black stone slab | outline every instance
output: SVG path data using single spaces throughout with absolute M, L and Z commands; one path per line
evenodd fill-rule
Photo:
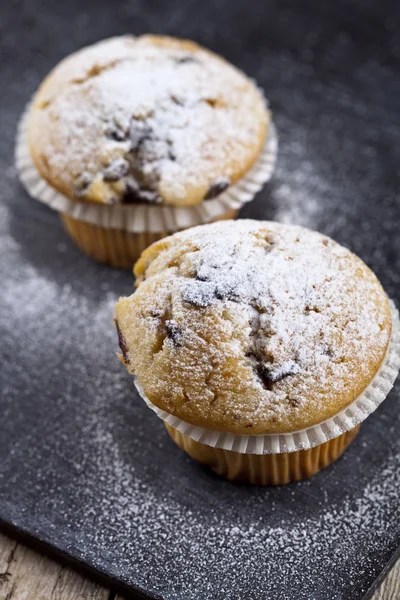
M 13 164 L 13 140 L 18 117 L 40 80 L 59 59 L 83 45 L 122 32 L 162 32 L 192 38 L 221 53 L 256 78 L 269 97 L 280 137 L 279 167 L 272 181 L 242 213 L 244 217 L 267 218 L 309 226 L 328 234 L 358 253 L 377 273 L 389 294 L 400 302 L 400 240 L 398 234 L 400 211 L 400 39 L 396 33 L 400 14 L 397 2 L 354 1 L 246 2 L 235 0 L 106 2 L 98 0 L 60 2 L 21 0 L 2 5 L 0 16 L 1 127 L 0 146 L 0 342 L 1 364 L 0 435 L 0 517 L 4 527 L 28 536 L 132 591 L 140 589 L 150 597 L 178 600 L 360 600 L 392 561 L 400 544 L 399 486 L 400 446 L 399 385 L 368 422 L 343 459 L 310 481 L 276 489 L 251 488 L 223 481 L 191 461 L 170 441 L 160 421 L 139 400 L 126 373 L 114 355 L 117 345 L 112 323 L 114 301 L 132 290 L 132 276 L 97 265 L 77 251 L 63 231 L 56 214 L 28 198 L 16 180 Z

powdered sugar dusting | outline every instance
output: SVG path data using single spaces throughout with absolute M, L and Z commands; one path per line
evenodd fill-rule
M 221 410 L 222 420 L 208 425 L 212 429 L 242 433 L 266 433 L 272 428 L 281 433 L 319 423 L 350 404 L 369 384 L 385 355 L 391 332 L 391 319 L 387 299 L 377 279 L 362 262 L 347 250 L 325 236 L 297 227 L 250 221 L 236 221 L 204 226 L 176 235 L 147 267 L 144 283 L 139 286 L 138 299 L 133 296 L 129 307 L 117 317 L 144 327 L 139 334 L 127 329 L 127 344 L 132 347 L 133 369 L 151 402 L 187 421 L 207 428 L 207 421 L 197 422 L 209 404 L 210 390 L 218 397 L 208 414 L 217 415 Z M 158 306 L 172 294 L 168 309 L 182 331 L 181 346 L 173 352 L 168 345 L 160 355 L 143 359 L 138 337 L 154 331 L 153 304 Z M 156 369 L 164 356 L 168 356 L 170 368 L 176 379 L 152 378 L 152 367 Z M 233 356 L 236 362 L 232 368 L 242 400 L 235 398 L 231 387 L 225 390 L 227 378 L 231 376 L 224 367 Z M 198 348 L 198 377 L 185 360 L 192 348 Z M 179 398 L 182 385 L 191 399 L 181 407 L 174 404 L 174 393 Z M 251 425 L 252 431 L 238 431 L 238 415 L 246 410 L 248 419 L 242 429 Z M 149 304 L 147 320 L 143 321 L 142 293 L 144 305 Z M 193 378 L 200 387 L 193 392 L 190 385 Z M 162 397 L 170 398 L 167 406 L 162 406 Z M 207 315 L 214 316 L 209 331 Z M 212 364 L 212 377 L 208 369 L 207 356 Z M 152 287 L 152 277 L 157 277 L 157 287 Z M 218 380 L 219 369 L 223 376 L 222 381 Z
M 195 278 L 184 285 L 183 296 L 185 301 L 196 306 L 205 307 L 216 303 L 220 300 L 248 305 L 250 313 L 257 321 L 257 332 L 260 337 L 267 332 L 269 340 L 256 340 L 257 349 L 261 349 L 262 342 L 267 343 L 269 352 L 273 353 L 278 348 L 284 348 L 284 354 L 295 358 L 295 364 L 306 367 L 312 360 L 326 365 L 328 350 L 332 355 L 335 350 L 327 348 L 330 329 L 337 328 L 345 307 L 347 320 L 342 341 L 342 352 L 346 352 L 345 343 L 353 343 L 353 337 L 358 336 L 356 344 L 361 346 L 363 339 L 377 338 L 379 352 L 387 341 L 387 335 L 380 335 L 384 320 L 375 304 L 376 296 L 373 292 L 377 282 L 365 272 L 355 285 L 353 268 L 350 261 L 350 253 L 344 248 L 325 237 L 298 228 L 269 223 L 264 230 L 262 226 L 253 222 L 221 224 L 188 233 L 183 239 L 190 239 L 198 250 L 189 258 L 196 273 Z M 359 351 L 369 354 L 369 347 Z

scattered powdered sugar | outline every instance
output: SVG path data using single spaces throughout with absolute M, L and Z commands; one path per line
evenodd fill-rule
M 70 187 L 72 177 L 76 195 L 104 202 L 139 201 L 192 204 L 220 193 L 240 169 L 248 170 L 256 156 L 266 118 L 264 103 L 260 94 L 238 70 L 198 48 L 160 45 L 145 37 L 137 39 L 126 37 L 110 46 L 108 42 L 103 42 L 110 51 L 108 62 L 103 61 L 102 43 L 77 54 L 78 66 L 69 70 L 62 64 L 55 78 L 56 85 L 45 88 L 36 105 L 34 116 L 41 131 L 40 141 L 51 173 Z M 110 181 L 107 174 L 125 159 L 128 169 Z M 228 182 L 220 189 L 221 178 Z M 43 127 L 47 123 L 49 130 Z
M 399 517 L 398 488 L 399 455 L 389 453 L 382 469 L 372 469 L 365 477 L 365 458 L 356 455 L 365 453 L 365 445 L 356 442 L 357 448 L 328 471 L 306 482 L 277 489 L 248 488 L 234 485 L 209 475 L 174 448 L 153 417 L 160 435 L 153 436 L 152 452 L 174 462 L 171 466 L 162 463 L 135 466 L 135 460 L 124 458 L 115 439 L 101 419 L 96 422 L 96 459 L 101 470 L 101 487 L 110 490 L 110 495 L 102 494 L 95 508 L 84 507 L 75 527 L 81 522 L 96 520 L 97 528 L 88 548 L 95 544 L 98 553 L 110 558 L 119 578 L 168 600 L 227 599 L 258 599 L 267 597 L 292 600 L 294 591 L 296 600 L 340 600 L 366 591 L 377 574 L 377 553 L 383 559 L 398 535 L 394 524 Z M 131 439 L 133 457 L 144 451 L 147 455 L 149 440 Z M 349 483 L 346 491 L 340 477 L 351 477 L 351 473 L 360 478 L 360 488 Z
M 113 307 L 119 295 L 130 293 L 132 275 L 92 264 L 64 238 L 55 215 L 32 203 L 24 199 L 24 212 L 14 214 L 3 204 L 0 209 L 4 259 L 0 264 L 3 286 L 0 301 L 1 350 L 3 358 L 1 408 L 2 419 L 0 479 L 0 517 L 68 554 L 132 587 L 140 587 L 167 600 L 258 600 L 269 598 L 284 600 L 338 600 L 361 597 L 391 557 L 400 541 L 399 488 L 400 450 L 398 401 L 394 395 L 363 425 L 362 430 L 342 459 L 309 481 L 274 489 L 235 485 L 220 479 L 190 460 L 169 438 L 161 422 L 134 393 L 131 379 L 115 357 L 118 339 L 112 324 Z M 9 206 L 19 208 L 21 200 L 12 194 Z M 175 319 L 168 326 L 174 331 Z

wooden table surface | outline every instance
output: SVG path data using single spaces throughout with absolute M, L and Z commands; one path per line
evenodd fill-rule
M 0 533 L 0 600 L 123 600 L 123 598 L 111 590 L 90 580 L 70 569 L 30 549 L 24 545 Z M 400 600 L 400 559 L 374 595 L 372 600 Z

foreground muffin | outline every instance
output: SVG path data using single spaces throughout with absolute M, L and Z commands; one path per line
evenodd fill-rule
M 327 237 L 303 228 L 276 223 L 249 221 L 218 223 L 194 228 L 167 238 L 147 249 L 135 266 L 138 289 L 132 296 L 118 300 L 115 313 L 124 365 L 137 379 L 142 393 L 152 405 L 188 424 L 202 428 L 197 442 L 168 424 L 167 429 L 177 443 L 195 458 L 208 464 L 223 475 L 256 483 L 281 483 L 311 475 L 337 458 L 354 436 L 358 427 L 316 446 L 293 452 L 273 452 L 269 455 L 213 448 L 212 432 L 227 432 L 237 439 L 239 447 L 245 436 L 288 435 L 317 426 L 346 409 L 369 385 L 382 366 L 391 339 L 392 319 L 388 299 L 376 277 L 359 258 Z
M 257 163 L 270 133 L 270 115 L 262 94 L 253 82 L 225 60 L 192 42 L 161 36 L 146 35 L 138 38 L 130 36 L 113 38 L 83 49 L 64 60 L 45 79 L 34 98 L 27 118 L 27 136 L 30 155 L 39 174 L 50 186 L 75 203 L 90 204 L 92 209 L 87 218 L 72 218 L 68 210 L 62 215 L 65 226 L 80 247 L 99 260 L 131 266 L 133 258 L 151 242 L 199 215 L 193 207 L 206 204 L 243 179 Z M 234 209 L 222 204 L 210 212 L 206 210 L 202 219 L 230 218 L 236 214 L 237 202 Z M 189 215 L 176 219 L 165 217 L 165 208 L 169 207 L 185 209 Z M 149 216 L 163 222 L 156 237 L 153 230 Z M 264 165 L 255 178 L 263 179 Z M 158 213 L 146 212 L 149 206 L 158 209 Z

